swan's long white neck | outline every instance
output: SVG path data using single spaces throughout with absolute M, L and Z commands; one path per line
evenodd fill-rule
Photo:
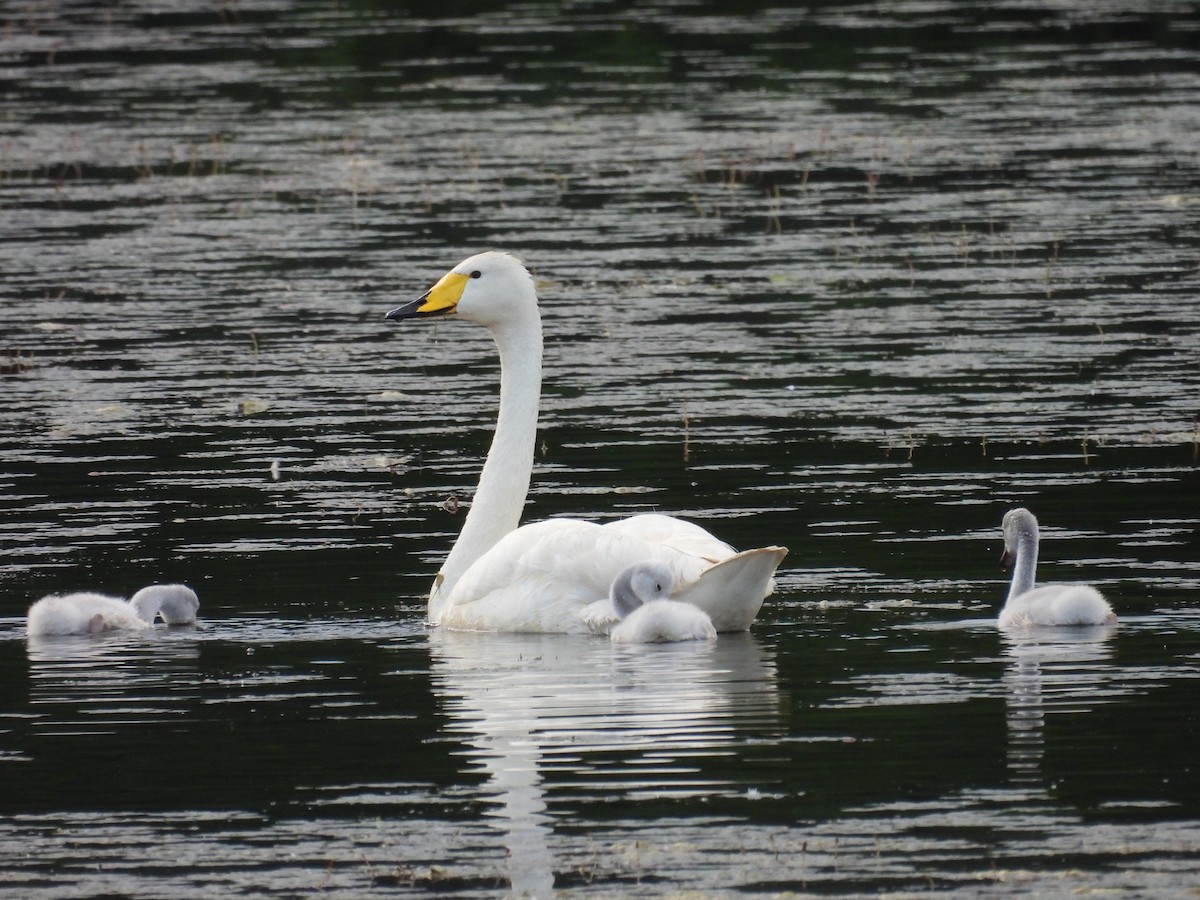
M 1035 525 L 1032 529 L 1022 527 L 1017 530 L 1014 568 L 1008 599 L 1010 601 L 1033 588 L 1035 584 L 1039 539 Z
M 533 462 L 539 408 L 543 344 L 540 317 L 533 303 L 525 314 L 495 326 L 492 333 L 500 354 L 500 405 L 495 433 L 471 506 L 458 539 L 447 558 L 430 594 L 428 612 L 429 621 L 436 624 L 455 585 L 471 565 L 507 534 L 517 528 L 529 487 Z

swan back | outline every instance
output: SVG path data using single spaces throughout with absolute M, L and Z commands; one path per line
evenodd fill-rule
M 159 614 L 168 625 L 191 624 L 196 621 L 199 604 L 198 595 L 190 588 L 183 584 L 150 585 L 134 594 L 129 603 L 141 619 L 152 623 Z

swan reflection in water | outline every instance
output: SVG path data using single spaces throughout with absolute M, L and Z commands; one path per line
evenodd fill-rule
M 1007 764 L 1009 779 L 1013 787 L 1025 791 L 1030 798 L 1045 797 L 1046 789 L 1043 762 L 1047 712 L 1077 713 L 1085 711 L 1096 703 L 1109 700 L 1118 689 L 1112 683 L 1115 676 L 1108 663 L 1113 651 L 1109 639 L 1115 632 L 1115 624 L 1087 627 L 1069 626 L 1003 634 L 1006 669 L 1004 674 L 1007 734 Z
M 554 811 L 547 806 L 546 791 L 601 795 L 608 799 L 746 792 L 748 784 L 731 781 L 724 766 L 719 774 L 706 773 L 705 758 L 730 757 L 751 736 L 778 735 L 782 728 L 774 659 L 750 634 L 725 635 L 715 642 L 623 647 L 590 636 L 486 634 L 437 630 L 431 635 L 432 681 L 436 701 L 449 720 L 446 730 L 470 746 L 465 755 L 488 776 L 485 791 L 495 799 L 491 816 L 505 838 L 509 879 L 515 896 L 545 896 L 553 889 L 556 867 L 553 849 Z
M 165 631 L 149 642 L 140 631 L 111 631 L 85 640 L 73 635 L 28 635 L 26 650 L 30 665 L 30 703 L 39 716 L 32 722 L 35 732 L 109 733 L 117 722 L 127 722 L 136 716 L 140 722 L 167 720 L 188 708 L 198 692 L 197 662 L 200 646 L 186 635 L 168 636 Z

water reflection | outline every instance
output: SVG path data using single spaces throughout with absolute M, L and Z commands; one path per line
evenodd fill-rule
M 28 636 L 27 651 L 30 667 L 30 702 L 34 730 L 43 735 L 112 733 L 118 726 L 144 725 L 189 711 L 199 696 L 196 664 L 200 656 L 192 627 L 156 628 L 148 632 L 113 632 L 96 636 Z
M 450 721 L 444 731 L 462 736 L 470 747 L 467 757 L 487 775 L 486 791 L 494 805 L 489 814 L 504 833 L 509 878 L 516 896 L 544 896 L 553 888 L 557 866 L 554 849 L 555 797 L 621 802 L 646 796 L 677 797 L 738 792 L 744 789 L 735 772 L 715 773 L 706 761 L 732 755 L 749 734 L 782 730 L 774 658 L 750 635 L 727 635 L 713 645 L 695 643 L 621 648 L 592 637 L 560 635 L 514 636 L 436 631 L 431 638 L 433 692 Z
M 1005 694 L 1008 742 L 1006 756 L 1009 782 L 1028 799 L 1048 797 L 1043 764 L 1045 749 L 1046 717 L 1048 712 L 1081 712 L 1112 697 L 1114 693 L 1109 665 L 1112 654 L 1110 639 L 1117 631 L 1116 626 L 1050 628 L 1024 633 L 1002 633 L 1007 664 L 1003 679 Z

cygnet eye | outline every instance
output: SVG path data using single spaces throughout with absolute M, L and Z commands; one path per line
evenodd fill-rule
M 658 591 L 662 591 L 662 587 L 661 584 L 656 583 L 655 586 L 655 590 Z
M 482 274 L 480 270 L 474 270 L 470 273 L 469 277 L 475 279 L 480 278 Z

